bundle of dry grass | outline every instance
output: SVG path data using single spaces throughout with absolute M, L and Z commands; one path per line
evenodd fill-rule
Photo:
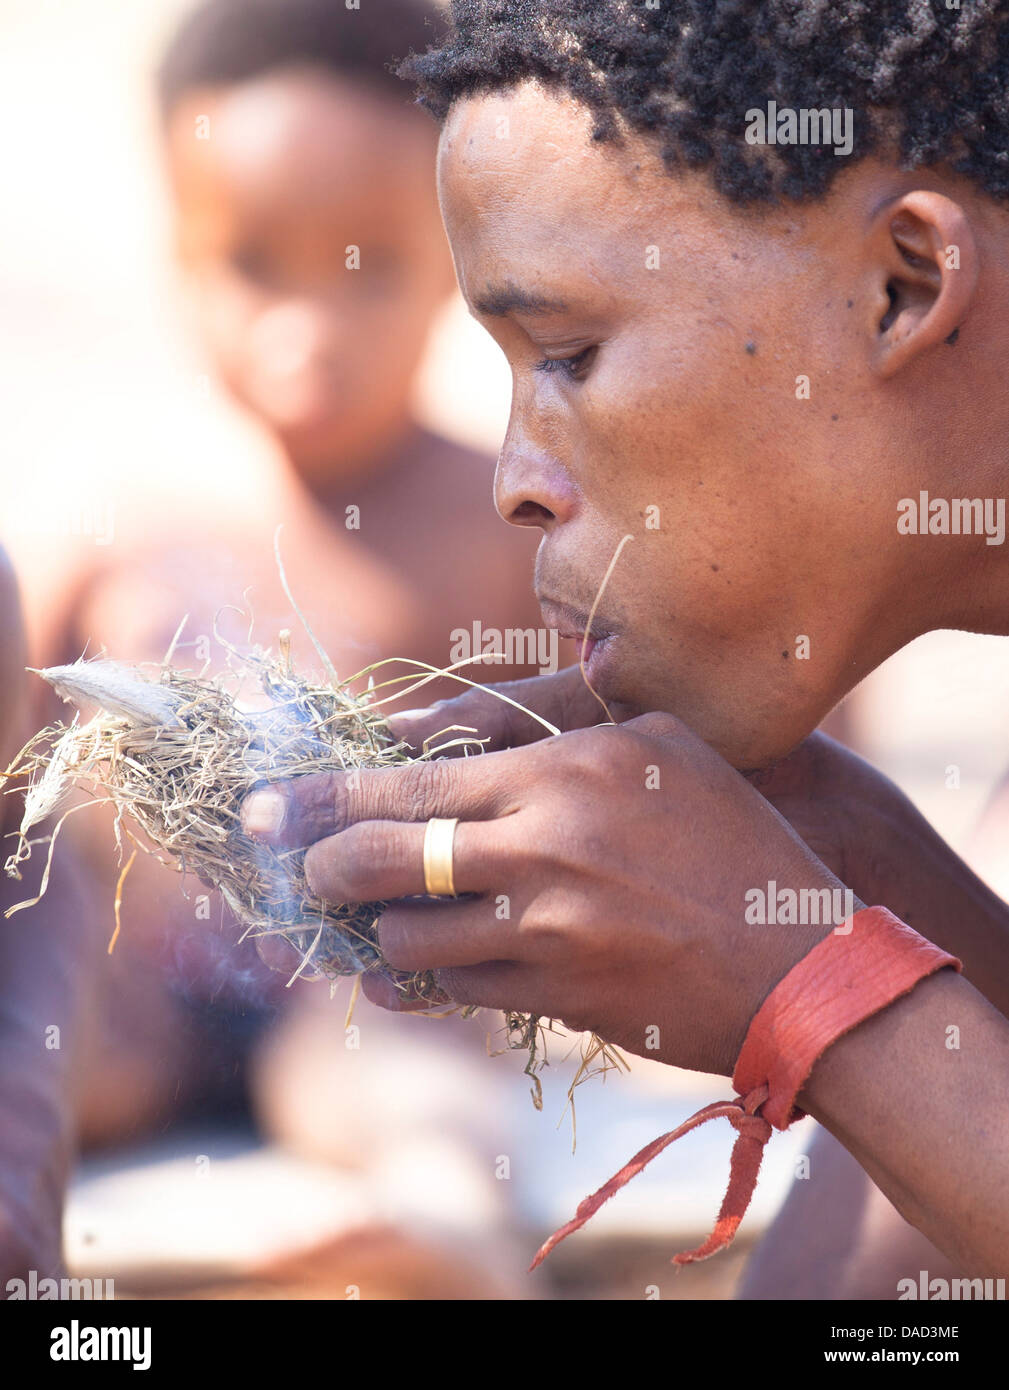
M 47 669 L 38 673 L 65 699 L 81 708 L 98 707 L 92 718 L 44 729 L 23 749 L 0 782 L 28 783 L 18 843 L 4 867 L 15 878 L 33 850 L 30 832 L 63 806 L 74 788 L 115 807 L 117 839 L 122 850 L 124 836 L 168 864 L 216 888 L 251 936 L 276 935 L 288 941 L 302 957 L 296 975 L 306 971 L 332 979 L 378 968 L 425 999 L 436 994 L 431 976 L 406 976 L 386 966 L 378 949 L 375 922 L 384 904 L 344 905 L 327 903 L 311 894 L 303 870 L 304 851 L 278 852 L 245 836 L 238 815 L 243 797 L 256 786 L 305 774 L 390 766 L 412 756 L 394 738 L 371 693 L 356 697 L 347 685 L 316 685 L 296 674 L 285 649 L 278 657 L 257 648 L 246 654 L 230 649 L 226 673 L 209 677 L 181 672 L 167 662 L 150 675 L 113 661 L 100 660 Z M 258 699 L 248 699 L 249 676 L 258 688 Z M 55 833 L 48 838 L 51 863 Z
M 244 835 L 240 819 L 241 800 L 255 787 L 312 773 L 378 768 L 417 759 L 417 755 L 395 739 L 381 711 L 383 686 L 420 685 L 442 673 L 425 667 L 374 686 L 374 669 L 341 683 L 318 644 L 330 681 L 318 685 L 294 672 L 287 633 L 281 634 L 279 655 L 254 647 L 242 652 L 218 638 L 228 662 L 223 674 L 185 673 L 170 663 L 181 629 L 164 662 L 150 673 L 111 660 L 82 661 L 37 672 L 78 711 L 70 724 L 55 724 L 32 738 L 0 779 L 0 791 L 24 790 L 24 811 L 14 852 L 5 861 L 6 874 L 17 879 L 36 845 L 49 845 L 39 894 L 9 909 L 6 916 L 37 903 L 47 889 L 56 839 L 67 816 L 92 803 L 115 807 L 115 835 L 124 864 L 116 890 L 114 943 L 118 933 L 124 881 L 139 849 L 218 890 L 245 929 L 242 937 L 280 936 L 296 949 L 301 961 L 291 977 L 338 979 L 378 969 L 422 1002 L 445 1004 L 432 973 L 410 974 L 394 970 L 382 958 L 375 925 L 386 903 L 332 904 L 311 894 L 304 871 L 304 850 L 279 852 Z M 547 1021 L 514 1012 L 505 1014 L 506 1047 L 526 1051 L 535 1104 L 542 1103 L 538 1071 L 546 1062 Z M 475 731 L 451 727 L 427 743 L 419 758 L 430 758 L 460 744 L 467 754 L 483 751 Z M 594 1072 L 626 1065 L 614 1050 L 592 1037 L 571 1089 Z M 31 839 L 31 831 L 62 810 L 53 832 Z M 369 687 L 361 694 L 351 693 L 367 677 Z M 75 792 L 87 797 L 65 808 Z M 81 710 L 98 709 L 82 723 Z M 127 858 L 124 838 L 135 846 Z

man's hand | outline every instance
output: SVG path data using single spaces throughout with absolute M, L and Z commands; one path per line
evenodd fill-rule
M 905 795 L 876 768 L 831 738 L 815 732 L 788 757 L 769 769 L 747 773 L 748 780 L 783 816 L 812 851 L 862 902 L 884 904 L 910 925 L 963 960 L 968 977 L 1005 1013 L 1009 1013 L 1009 976 L 1003 967 L 1009 945 L 1009 907 L 988 890 L 933 830 Z M 475 728 L 491 750 L 525 745 L 548 736 L 541 724 L 491 693 L 496 689 L 564 731 L 597 726 L 606 715 L 575 666 L 554 675 L 475 690 L 426 709 L 397 715 L 391 722 L 396 733 L 417 750 L 451 724 Z M 627 719 L 629 712 L 618 708 L 610 710 L 617 723 Z
M 245 828 L 279 846 L 308 847 L 306 870 L 312 891 L 332 902 L 394 901 L 379 922 L 380 947 L 392 967 L 408 971 L 437 970 L 445 992 L 459 1002 L 526 1012 L 590 1031 L 633 1052 L 700 1070 L 730 1074 L 750 1021 L 771 988 L 832 927 L 747 925 L 747 890 L 766 890 L 769 879 L 793 889 L 838 889 L 839 882 L 750 784 L 675 718 L 655 713 L 615 726 L 585 729 L 498 753 L 350 774 L 307 776 L 252 795 L 245 803 Z M 462 900 L 401 901 L 424 893 L 422 858 L 425 822 L 432 817 L 460 817 L 455 840 L 455 883 Z M 396 993 L 387 982 L 369 977 L 365 987 L 375 1002 L 395 1007 Z

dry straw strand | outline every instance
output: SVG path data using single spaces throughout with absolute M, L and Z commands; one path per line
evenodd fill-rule
M 335 978 L 377 968 L 422 997 L 433 992 L 433 979 L 392 971 L 381 958 L 374 924 L 385 904 L 334 905 L 312 895 L 304 875 L 304 852 L 277 851 L 245 836 L 238 811 L 245 795 L 258 786 L 307 774 L 392 766 L 412 756 L 393 736 L 384 718 L 346 686 L 316 685 L 294 673 L 288 660 L 256 648 L 243 654 L 228 646 L 228 668 L 219 676 L 194 676 L 165 663 L 150 676 L 133 667 L 102 659 L 38 672 L 65 700 L 98 710 L 91 719 L 42 730 L 20 753 L 2 780 L 28 785 L 17 846 L 6 862 L 7 873 L 17 878 L 34 845 L 29 834 L 78 788 L 96 801 L 109 802 L 141 831 L 141 847 L 219 890 L 251 936 L 280 935 L 298 951 L 302 961 L 298 971 Z M 249 708 L 239 695 L 252 676 L 258 689 L 257 707 Z

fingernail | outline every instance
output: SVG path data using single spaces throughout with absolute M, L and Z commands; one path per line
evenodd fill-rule
M 241 813 L 242 823 L 245 833 L 251 836 L 273 835 L 280 830 L 286 815 L 286 803 L 284 798 L 278 791 L 266 789 L 251 793 L 244 801 Z

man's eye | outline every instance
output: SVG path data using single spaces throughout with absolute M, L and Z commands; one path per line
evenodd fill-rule
M 535 364 L 535 370 L 547 373 L 559 372 L 571 380 L 580 381 L 584 379 L 587 374 L 598 348 L 592 346 L 570 357 L 553 359 L 545 358 Z

